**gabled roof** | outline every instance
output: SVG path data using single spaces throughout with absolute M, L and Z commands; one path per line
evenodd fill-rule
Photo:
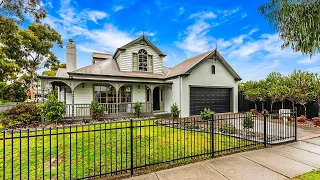
M 160 56 L 166 56 L 163 52 L 154 45 L 146 36 L 143 35 L 138 38 L 119 48 L 118 47 L 115 53 L 114 52 L 113 58 L 115 58 L 118 54 L 119 51 L 124 51 L 131 46 L 136 43 L 140 43 L 140 41 L 144 40 L 147 44 L 153 48 Z
M 241 78 L 234 70 L 226 61 L 220 54 L 217 50 L 212 50 L 202 54 L 192 57 L 184 61 L 172 68 L 171 69 L 169 73 L 167 74 L 166 78 L 170 78 L 185 74 L 188 74 L 189 71 L 203 60 L 204 60 L 210 57 L 216 53 L 219 58 L 220 61 L 225 67 L 234 77 L 237 80 L 241 80 Z

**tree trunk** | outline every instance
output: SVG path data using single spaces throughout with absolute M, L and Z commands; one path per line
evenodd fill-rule
M 264 107 L 264 101 L 262 101 L 262 112 L 263 112 L 265 108 Z
M 303 104 L 304 108 L 304 114 L 306 117 L 306 113 L 307 109 L 305 105 L 306 104 Z
M 258 111 L 257 109 L 257 105 L 255 101 L 255 110 Z
M 293 111 L 295 109 L 294 102 L 292 102 Z
M 274 102 L 272 100 L 271 105 L 271 114 L 273 111 L 273 106 Z
M 284 109 L 284 102 L 282 100 L 281 104 L 282 102 L 282 109 Z

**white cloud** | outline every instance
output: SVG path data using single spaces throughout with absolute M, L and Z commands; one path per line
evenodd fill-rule
M 191 15 L 190 14 L 190 19 L 195 18 L 202 20 L 209 19 L 213 19 L 217 17 L 217 15 L 210 11 L 204 11 L 196 13 L 195 13 Z
M 313 67 L 308 69 L 308 71 L 310 71 L 316 73 L 320 73 L 320 66 L 316 66 L 318 67 Z
M 241 27 L 241 30 L 244 30 L 250 27 L 249 26 L 248 24 L 246 27 L 245 25 L 242 29 Z
M 100 20 L 105 18 L 108 17 L 108 14 L 104 12 L 100 11 L 92 10 L 87 10 L 89 11 L 85 11 L 83 12 L 88 18 L 89 19 L 97 24 L 98 24 L 97 20 Z
M 73 38 L 80 51 L 90 52 L 95 51 L 113 53 L 116 48 L 120 47 L 129 42 L 133 39 L 129 32 L 119 30 L 117 27 L 112 24 L 104 24 L 103 28 L 95 29 L 89 29 L 87 25 L 90 21 L 96 23 L 100 20 L 109 16 L 105 13 L 100 11 L 87 9 L 81 11 L 77 11 L 68 1 L 61 1 L 61 8 L 59 11 L 59 16 L 54 17 L 49 14 L 45 21 L 61 34 L 63 39 L 68 39 Z
M 113 11 L 116 12 L 121 10 L 125 8 L 125 6 L 121 5 L 116 5 L 118 6 L 114 6 Z
M 178 15 L 182 15 L 183 14 L 185 10 L 184 7 L 180 7 L 179 10 Z
M 246 17 L 247 17 L 247 13 L 242 13 L 241 16 L 242 19 Z
M 140 32 L 136 32 L 135 35 L 138 36 L 142 36 L 144 34 L 146 36 L 155 36 L 156 34 L 156 32 L 148 31 L 138 31 Z
M 307 57 L 303 58 L 298 61 L 298 64 L 312 64 L 320 60 L 319 57 L 318 55 L 318 57 L 316 56 L 312 57 Z

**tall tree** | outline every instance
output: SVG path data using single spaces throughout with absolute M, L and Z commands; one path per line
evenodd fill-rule
M 22 45 L 20 39 L 19 30 L 21 29 L 17 26 L 25 22 L 25 19 L 30 18 L 36 23 L 40 23 L 42 19 L 46 17 L 46 12 L 43 8 L 41 0 L 0 0 L 0 55 L 0 81 L 5 81 L 15 79 L 17 78 L 16 74 L 21 72 L 19 67 L 15 61 L 19 61 L 22 56 L 20 50 Z
M 0 45 L 1 43 L 0 50 L 0 81 L 7 81 L 11 79 L 16 79 L 15 75 L 20 72 L 21 69 L 19 67 L 15 62 L 17 61 L 14 61 L 21 58 L 21 53 L 19 50 L 21 46 L 20 39 L 19 34 L 18 36 L 19 29 L 17 25 L 15 24 L 13 20 L 6 18 L 5 18 L 0 15 Z
M 53 29 L 47 24 L 42 25 L 38 24 L 29 25 L 27 30 L 22 30 L 18 33 L 21 37 L 21 41 L 23 45 L 22 48 L 23 55 L 21 60 L 18 62 L 27 72 L 30 76 L 31 82 L 31 91 L 29 92 L 33 92 L 34 86 L 34 80 L 37 76 L 36 71 L 42 68 L 48 68 L 53 65 L 60 63 L 57 58 L 51 50 L 56 43 L 58 47 L 62 47 L 62 43 L 61 36 Z M 31 94 L 32 101 L 34 97 L 33 93 Z
M 259 8 L 260 13 L 269 21 L 270 26 L 274 28 L 279 34 L 280 39 L 283 40 L 282 48 L 290 47 L 296 52 L 302 52 L 302 54 L 306 54 L 311 56 L 320 51 L 320 0 L 269 0 L 268 2 L 263 4 Z

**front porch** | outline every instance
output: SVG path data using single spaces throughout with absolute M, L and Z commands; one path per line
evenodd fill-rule
M 135 116 L 133 107 L 135 102 L 139 102 L 141 104 L 142 116 L 149 116 L 161 112 L 169 112 L 169 108 L 165 106 L 166 93 L 171 89 L 171 85 L 166 83 L 152 83 L 132 82 L 128 83 L 120 82 L 85 81 L 65 79 L 42 79 L 41 83 L 42 87 L 52 86 L 53 89 L 57 89 L 58 100 L 65 103 L 66 107 L 65 106 L 64 118 L 72 120 L 87 118 L 91 118 L 90 103 L 93 101 L 97 101 L 104 109 L 103 117 L 106 118 L 131 117 Z

